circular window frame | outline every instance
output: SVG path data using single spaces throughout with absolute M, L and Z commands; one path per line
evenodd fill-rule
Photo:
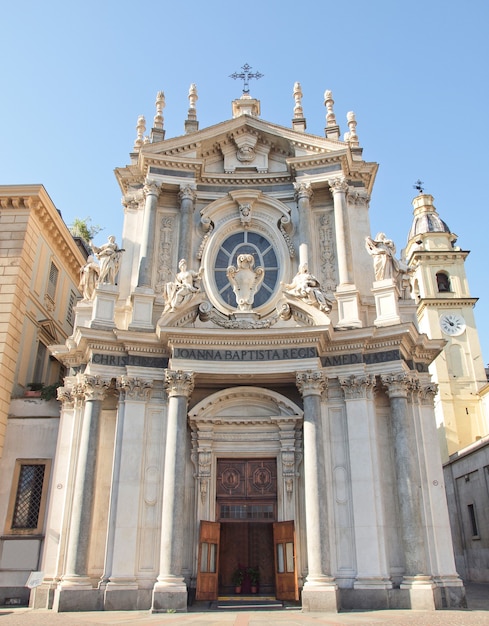
M 228 314 L 238 310 L 237 303 L 229 304 L 221 295 L 223 288 L 218 286 L 216 279 L 216 264 L 218 255 L 226 241 L 232 236 L 238 233 L 252 233 L 262 237 L 271 245 L 275 255 L 277 276 L 268 298 L 258 306 L 253 306 L 253 311 L 261 314 L 274 308 L 280 296 L 280 285 L 284 278 L 284 272 L 289 263 L 288 256 L 284 240 L 280 237 L 270 227 L 268 223 L 264 223 L 255 218 L 249 228 L 244 228 L 241 222 L 233 217 L 227 224 L 223 224 L 218 230 L 214 231 L 213 235 L 209 241 L 203 259 L 203 265 L 205 269 L 204 280 L 207 295 L 212 304 L 218 309 L 224 311 Z

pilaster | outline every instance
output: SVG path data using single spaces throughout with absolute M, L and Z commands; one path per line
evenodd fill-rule
M 427 555 L 425 546 L 426 536 L 422 510 L 422 488 L 419 464 L 419 458 L 412 407 L 408 403 L 408 396 L 416 389 L 418 382 L 414 374 L 404 372 L 400 373 L 381 375 L 381 380 L 387 388 L 391 409 L 391 419 L 394 442 L 394 454 L 398 499 L 405 570 L 400 589 L 408 592 L 410 607 L 416 609 L 435 609 L 434 582 L 428 572 Z
M 386 525 L 384 517 L 382 497 L 376 486 L 380 484 L 379 469 L 379 452 L 377 446 L 378 437 L 373 400 L 374 376 L 352 376 L 338 379 L 345 397 L 347 420 L 352 494 L 354 517 L 357 572 L 354 588 L 365 590 L 366 598 L 372 608 L 379 606 L 388 606 L 387 590 L 393 588 L 389 577 L 385 541 L 383 531 Z

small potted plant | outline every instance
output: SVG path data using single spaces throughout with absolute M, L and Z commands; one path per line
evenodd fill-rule
M 247 573 L 250 581 L 251 589 L 251 593 L 257 593 L 258 589 L 259 579 L 260 576 L 258 567 L 250 567 L 247 569 Z
M 244 571 L 241 567 L 237 567 L 233 573 L 232 578 L 232 582 L 235 587 L 235 591 L 236 595 L 241 593 L 242 585 L 244 577 Z
M 41 392 L 44 386 L 44 384 L 42 383 L 32 382 L 27 384 L 27 389 L 24 393 L 25 397 L 37 397 L 37 398 L 41 397 Z

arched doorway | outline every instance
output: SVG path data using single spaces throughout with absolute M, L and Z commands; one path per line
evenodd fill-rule
M 297 569 L 299 548 L 294 541 L 298 504 L 297 466 L 302 456 L 302 410 L 288 398 L 271 390 L 254 387 L 238 387 L 221 391 L 207 397 L 189 412 L 189 422 L 192 430 L 193 454 L 199 493 L 197 520 L 200 530 L 196 561 L 197 599 L 215 599 L 218 593 L 225 595 L 234 593 L 235 585 L 233 574 L 240 568 L 244 571 L 242 592 L 247 593 L 251 590 L 250 568 L 259 572 L 259 593 L 289 599 L 297 599 Z M 287 542 L 280 523 L 288 522 L 290 538 Z

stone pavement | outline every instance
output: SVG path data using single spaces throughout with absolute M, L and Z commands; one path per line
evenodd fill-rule
M 447 626 L 489 626 L 489 583 L 468 583 L 466 587 L 468 608 L 463 610 L 417 611 L 395 610 L 346 612 L 337 614 L 317 613 L 302 613 L 300 609 L 291 609 L 276 611 L 193 611 L 186 613 L 151 614 L 147 611 L 115 612 L 54 613 L 46 610 L 34 610 L 26 608 L 0 608 L 0 626 L 140 626 L 267 626 L 271 624 L 282 626 Z

